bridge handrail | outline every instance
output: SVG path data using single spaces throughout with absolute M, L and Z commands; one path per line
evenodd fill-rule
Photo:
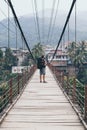
M 71 89 L 72 93 L 71 94 L 68 92 L 68 94 L 69 96 L 72 96 L 72 101 L 74 101 L 74 103 L 77 103 L 80 108 L 82 114 L 83 113 L 84 114 L 84 100 L 85 100 L 84 86 L 82 85 L 82 91 L 81 91 L 81 86 L 79 86 L 79 84 L 77 85 L 77 82 L 79 83 L 77 80 L 77 79 L 75 79 L 76 80 L 75 82 L 76 82 L 76 87 L 74 88 L 73 82 L 72 84 L 69 82 L 69 84 L 68 84 L 68 89 Z M 73 89 L 75 91 L 75 93 L 73 93 Z M 75 102 L 73 98 L 73 96 L 75 98 Z M 67 81 L 65 81 L 67 83 Z M 64 84 L 65 86 L 66 84 Z M 74 80 L 74 79 L 73 79 Z M 74 89 L 75 89 L 75 90 Z M 69 90 L 68 90 L 69 91 Z

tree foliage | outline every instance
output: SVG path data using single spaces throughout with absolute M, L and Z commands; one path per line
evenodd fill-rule
M 18 59 L 17 61 L 17 57 L 13 55 L 10 49 L 11 48 L 6 48 L 5 54 L 3 57 L 3 53 L 1 49 L 0 52 L 0 81 L 6 80 L 10 79 L 7 77 L 10 77 L 11 73 L 12 66 L 13 66 L 17 65 Z
M 68 53 L 71 61 L 74 66 L 78 69 L 77 77 L 81 82 L 86 83 L 87 79 L 86 76 L 87 78 L 87 68 L 83 65 L 86 64 L 87 64 L 87 49 L 86 51 L 87 46 L 85 42 L 83 40 L 82 42 L 77 44 L 78 43 L 73 42 L 69 45 L 68 49 Z
M 4 59 L 5 61 L 4 68 L 8 70 L 11 70 L 12 66 L 13 66 L 17 65 L 17 61 L 18 61 L 16 56 L 13 55 L 10 49 L 11 48 L 7 48 L 5 54 L 5 58 Z
M 42 45 L 39 43 L 35 45 L 32 50 L 33 55 L 35 59 L 36 59 L 42 55 L 44 54 L 44 50 Z

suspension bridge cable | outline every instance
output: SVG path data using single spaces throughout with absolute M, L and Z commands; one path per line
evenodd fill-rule
M 33 60 L 35 61 L 35 60 L 30 49 L 26 39 L 21 27 L 21 26 L 17 17 L 15 11 L 11 2 L 11 0 L 7 0 L 11 9 L 15 20 L 18 26 L 22 36 L 29 51 Z
M 77 4 L 75 2 L 75 48 L 74 46 L 75 57 L 76 59 L 76 54 L 75 49 L 76 51 L 76 46 L 77 42 L 76 44 L 77 40 Z M 75 62 L 75 77 L 76 75 L 76 60 Z
M 75 2 L 75 44 L 77 40 L 77 4 Z
M 0 21 L 0 23 L 4 28 L 8 30 L 8 27 L 5 25 Z M 10 28 L 9 31 L 13 33 L 14 34 L 16 33 L 14 32 L 13 32 Z
M 69 45 L 70 36 L 70 32 L 69 21 L 68 22 L 68 43 Z
M 10 30 L 9 32 L 10 26 L 9 18 L 10 16 L 10 8 L 8 4 L 8 48 L 10 48 Z
M 8 17 L 1 8 L 0 6 L 0 12 L 7 18 Z M 5 28 L 8 30 L 8 27 L 5 25 L 0 21 L 0 24 Z M 15 24 L 14 26 L 13 22 L 11 22 L 10 18 L 9 21 L 15 28 Z M 15 34 L 15 32 L 13 32 L 9 27 L 9 31 Z
M 1 8 L 0 6 L 0 11 L 7 19 L 7 16 Z
M 48 31 L 47 40 L 47 44 L 49 42 L 49 38 L 52 25 L 53 16 L 54 12 L 54 8 L 55 6 L 56 0 L 53 0 L 53 4 L 52 8 L 50 21 Z
M 51 61 L 52 63 L 52 59 L 53 60 L 56 53 L 60 44 L 62 38 L 65 31 L 66 27 L 71 15 L 73 8 L 75 4 L 76 0 L 73 0 L 72 5 L 71 3 L 71 7 L 68 14 L 66 21 L 61 34 L 59 39 L 58 44 L 56 48 L 52 58 Z
M 34 2 L 35 1 L 31 0 L 32 4 L 33 13 L 34 17 L 35 29 L 37 33 L 38 33 L 37 25 L 35 17 L 35 13 L 34 6 Z M 38 34 L 37 41 L 39 41 L 39 34 Z
M 34 14 L 36 15 L 37 27 L 38 31 L 39 41 L 41 43 L 40 31 L 39 22 L 38 12 L 37 7 L 37 2 L 38 1 L 34 0 L 35 10 L 36 13 Z
M 7 18 L 8 17 L 1 8 L 0 6 L 0 12 Z M 15 27 L 14 23 L 9 19 L 10 23 Z
M 44 13 L 45 4 L 45 0 L 42 0 L 42 22 L 43 20 L 42 27 L 42 33 L 43 39 L 42 37 L 43 41 L 43 45 L 44 43 L 44 25 L 45 19 L 44 20 L 45 11 Z
M 17 49 L 17 42 L 18 44 L 17 39 L 17 34 L 18 34 L 17 30 L 17 26 L 15 26 L 16 36 L 16 51 Z
M 58 12 L 59 6 L 59 0 L 57 1 L 57 5 L 56 12 L 54 18 L 52 29 L 50 36 L 49 40 L 50 38 L 50 42 L 51 41 L 53 34 L 55 26 L 55 24 Z

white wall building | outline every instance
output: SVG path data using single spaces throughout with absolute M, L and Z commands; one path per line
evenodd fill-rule
M 69 56 L 68 55 L 65 51 L 59 50 L 57 50 L 57 52 L 53 60 L 54 61 L 68 61 L 69 60 Z M 51 50 L 48 54 L 48 60 L 49 62 L 52 58 L 55 51 L 56 50 Z

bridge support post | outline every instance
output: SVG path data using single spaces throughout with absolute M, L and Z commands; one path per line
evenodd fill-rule
M 58 81 L 58 73 L 56 67 L 54 67 L 55 69 L 54 73 L 55 73 L 56 78 Z
M 22 73 L 22 89 L 24 86 L 24 73 Z
M 10 81 L 10 88 L 9 92 L 10 96 L 10 103 L 12 103 L 12 78 Z
M 20 80 L 19 81 L 20 78 L 18 73 L 18 95 L 20 92 L 20 88 L 19 84 Z
M 85 85 L 85 95 L 84 108 L 84 118 L 87 122 L 87 85 Z
M 69 74 L 67 72 L 67 94 L 69 94 Z
M 62 84 L 62 71 L 60 74 L 60 81 Z
M 73 91 L 72 89 L 73 95 L 73 103 L 75 103 L 76 97 L 76 77 L 74 77 L 73 84 Z
M 64 73 L 62 71 L 62 88 L 64 88 Z
M 55 67 L 53 65 L 53 72 L 55 75 Z
M 26 72 L 25 70 L 24 77 L 24 84 L 26 84 Z

